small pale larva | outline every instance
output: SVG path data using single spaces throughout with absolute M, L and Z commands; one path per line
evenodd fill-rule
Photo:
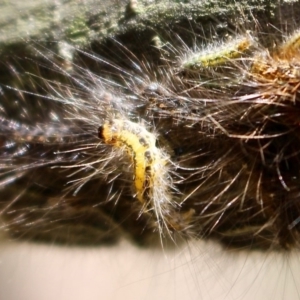
M 197 71 L 204 70 L 208 68 L 215 68 L 220 67 L 225 64 L 232 63 L 236 59 L 240 58 L 244 55 L 255 45 L 254 38 L 250 34 L 246 34 L 248 35 L 238 37 L 226 43 L 221 44 L 219 43 L 215 45 L 201 51 L 188 54 L 186 58 L 182 60 L 180 65 L 180 69 L 188 71 Z

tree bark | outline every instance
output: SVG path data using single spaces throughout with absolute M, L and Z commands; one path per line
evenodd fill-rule
M 200 22 L 204 28 L 207 21 L 215 20 L 233 23 L 237 26 L 245 22 L 245 18 L 240 17 L 242 13 L 249 19 L 253 15 L 258 16 L 258 20 L 265 23 L 271 22 L 281 30 L 298 23 L 299 1 L 256 0 L 250 1 L 219 1 L 211 0 L 201 1 L 195 0 L 179 1 L 175 0 L 163 1 L 147 1 L 123 0 L 101 1 L 87 0 L 83 1 L 71 0 L 67 1 L 37 0 L 28 1 L 13 0 L 0 2 L 0 26 L 1 30 L 0 43 L 0 49 L 24 43 L 25 40 L 52 41 L 64 40 L 82 46 L 95 40 L 100 41 L 109 37 L 115 37 L 132 31 L 141 33 L 150 30 L 157 32 L 183 24 Z

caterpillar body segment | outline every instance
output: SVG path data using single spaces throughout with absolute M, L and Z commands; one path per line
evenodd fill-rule
M 124 119 L 113 119 L 104 123 L 98 130 L 99 137 L 106 144 L 111 145 L 122 150 L 124 154 L 128 155 L 133 165 L 133 171 L 134 193 L 137 199 L 143 206 L 143 213 L 150 212 L 154 214 L 157 220 L 160 233 L 163 234 L 163 227 L 168 231 L 177 225 L 169 226 L 173 222 L 171 218 L 173 214 L 179 214 L 177 211 L 179 207 L 177 203 L 172 199 L 174 188 L 171 177 L 169 173 L 169 156 L 161 149 L 156 146 L 157 140 L 155 135 L 147 130 L 143 124 L 134 122 Z

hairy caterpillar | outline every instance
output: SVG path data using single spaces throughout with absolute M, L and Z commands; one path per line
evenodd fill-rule
M 159 152 L 155 145 L 156 139 L 154 135 L 150 133 L 142 126 L 127 120 L 120 120 L 116 119 L 108 122 L 99 128 L 99 137 L 107 144 L 111 144 L 117 147 L 126 147 L 127 151 L 132 158 L 134 165 L 134 174 L 133 178 L 135 185 L 137 199 L 143 204 L 153 198 L 149 189 L 156 187 L 157 183 L 153 183 L 160 174 L 157 174 L 158 169 L 162 174 L 162 178 L 167 173 L 164 169 L 167 162 L 167 156 L 163 153 Z M 164 184 L 159 180 L 160 184 Z
M 244 36 L 238 37 L 231 41 L 222 44 L 218 43 L 217 45 L 199 52 L 194 53 L 190 55 L 185 59 L 181 63 L 181 69 L 194 71 L 197 70 L 203 70 L 206 68 L 212 68 L 220 66 L 224 64 L 232 62 L 235 59 L 241 58 L 250 48 L 254 46 L 254 41 L 250 34 Z
M 145 207 L 145 212 L 153 210 L 159 224 L 161 233 L 163 233 L 162 227 L 165 226 L 167 230 L 174 230 L 178 231 L 186 229 L 182 225 L 185 221 L 193 215 L 193 209 L 183 215 L 178 212 L 179 207 L 171 193 L 172 184 L 167 164 L 169 158 L 163 151 L 156 146 L 156 139 L 154 135 L 146 130 L 143 126 L 126 120 L 116 119 L 106 123 L 99 128 L 99 137 L 104 140 L 106 144 L 111 144 L 117 147 L 125 147 L 134 163 L 133 179 L 135 187 L 136 197 Z
M 116 119 L 109 122 L 107 122 L 99 128 L 99 136 L 107 144 L 111 144 L 117 147 L 124 147 L 130 156 L 134 164 L 133 173 L 133 179 L 135 187 L 136 198 L 145 206 L 144 210 L 146 211 L 154 209 L 157 218 L 159 223 L 165 222 L 164 215 L 168 206 L 172 205 L 171 199 L 168 189 L 172 188 L 171 182 L 169 182 L 167 166 L 167 155 L 158 148 L 156 146 L 156 139 L 154 135 L 146 130 L 143 126 L 126 120 Z

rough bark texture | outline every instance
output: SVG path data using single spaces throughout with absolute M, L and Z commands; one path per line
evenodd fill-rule
M 182 24 L 198 22 L 204 27 L 206 22 L 213 19 L 222 22 L 234 21 L 233 25 L 243 24 L 245 20 L 242 12 L 245 16 L 260 15 L 262 21 L 267 22 L 272 20 L 279 28 L 293 25 L 298 22 L 295 18 L 299 18 L 296 9 L 300 9 L 297 1 L 265 1 L 261 0 L 245 1 L 219 1 L 211 0 L 199 1 L 195 0 L 185 1 L 130 1 L 98 1 L 91 0 L 79 1 L 54 1 L 48 0 L 26 1 L 13 0 L 0 2 L 0 48 L 4 49 L 9 46 L 17 45 L 27 40 L 50 41 L 65 40 L 77 44 L 83 45 L 95 40 L 100 41 L 111 36 L 115 37 L 132 31 L 141 33 L 148 30 L 158 32 L 167 28 L 172 28 L 183 22 Z
M 115 0 L 109 1 L 103 0 L 97 1 L 91 0 L 79 1 L 75 0 L 63 1 L 41 0 L 25 1 L 13 0 L 0 2 L 0 55 L 2 62 L 6 62 L 8 57 L 32 55 L 32 43 L 46 48 L 67 59 L 70 54 L 64 47 L 58 46 L 57 42 L 82 48 L 88 47 L 95 44 L 106 45 L 108 40 L 113 38 L 118 40 L 131 49 L 136 48 L 139 54 L 141 48 L 149 47 L 150 40 L 155 36 L 159 36 L 163 40 L 171 41 L 175 35 L 184 36 L 185 41 L 190 47 L 195 41 L 195 34 L 199 33 L 207 37 L 230 31 L 235 32 L 243 28 L 256 30 L 258 25 L 262 32 L 278 35 L 282 33 L 290 32 L 296 28 L 300 17 L 300 8 L 299 1 L 256 0 L 250 1 L 239 1 L 229 0 L 225 1 L 209 0 L 202 1 L 194 0 L 179 1 L 175 0 L 164 1 L 134 0 Z M 37 55 L 35 49 L 33 56 Z

